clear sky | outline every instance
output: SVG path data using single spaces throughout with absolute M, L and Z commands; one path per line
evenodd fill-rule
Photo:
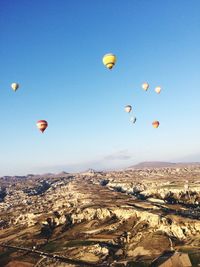
M 200 54 L 200 0 L 194 0 L 78 0 L 69 1 L 65 0 L 36 0 L 32 1 L 22 0 L 0 0 L 0 119 L 1 123 L 0 138 L 0 175 L 4 175 L 83 170 L 89 167 L 97 169 L 120 168 L 126 167 L 141 161 L 163 160 L 172 161 L 200 161 L 200 125 L 199 121 L 200 109 L 200 70 L 199 66 Z M 117 55 L 117 64 L 110 72 L 102 63 L 102 56 L 110 52 Z M 126 104 L 131 104 L 137 120 L 136 125 L 131 125 L 129 115 L 123 111 Z M 41 119 L 48 120 L 49 126 L 43 135 L 36 129 L 36 122 Z M 11 82 L 18 82 L 21 88 L 15 93 L 10 87 Z M 145 80 L 151 85 L 147 93 L 141 89 L 141 85 Z M 164 89 L 158 96 L 153 90 L 158 84 Z M 155 130 L 151 124 L 153 120 L 159 120 L 161 126 Z

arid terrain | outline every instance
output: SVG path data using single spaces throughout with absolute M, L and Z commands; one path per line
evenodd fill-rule
M 59 174 L 29 175 L 22 177 L 5 176 L 0 178 L 0 266 L 14 267 L 49 266 L 145 266 L 150 266 L 153 260 L 165 251 L 178 251 L 188 253 L 193 266 L 200 266 L 200 164 L 183 165 L 179 164 L 166 167 L 153 167 L 131 168 L 121 171 L 97 172 L 90 170 L 84 173 L 69 174 L 64 172 Z

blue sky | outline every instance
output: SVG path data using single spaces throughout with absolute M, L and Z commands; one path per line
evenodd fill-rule
M 199 123 L 200 107 L 199 103 L 200 93 L 199 57 L 200 53 L 200 0 L 176 0 L 172 1 L 148 0 L 78 0 L 70 1 L 60 0 L 28 1 L 0 0 L 0 28 L 1 32 L 0 51 L 0 119 L 2 127 L 0 133 L 0 175 L 84 170 L 89 167 L 99 169 L 121 168 L 129 166 L 140 161 L 164 160 L 171 161 L 200 161 Z M 102 56 L 110 52 L 117 55 L 117 63 L 113 70 L 107 70 L 102 63 Z M 137 122 L 134 126 L 129 122 L 130 116 L 123 111 L 126 104 L 132 104 L 134 114 L 137 118 Z M 45 133 L 41 134 L 36 127 L 36 122 L 41 119 L 48 120 L 49 126 Z M 20 88 L 15 94 L 10 87 L 11 82 L 19 82 Z M 149 91 L 145 92 L 140 88 L 143 81 L 150 83 Z M 162 85 L 162 94 L 158 95 L 153 91 L 156 85 Z M 160 120 L 159 129 L 153 129 L 151 124 L 153 120 Z

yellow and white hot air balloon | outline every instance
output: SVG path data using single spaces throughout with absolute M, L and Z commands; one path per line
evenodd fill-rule
M 13 83 L 12 82 L 11 87 L 14 91 L 18 91 L 16 90 L 19 88 L 19 84 L 17 83 Z
M 114 54 L 110 53 L 105 55 L 104 55 L 103 59 L 103 63 L 108 69 L 112 69 L 116 62 L 116 56 Z
M 124 112 L 130 113 L 132 109 L 132 106 L 130 105 L 126 105 L 124 109 L 126 111 Z
M 146 92 L 148 90 L 149 86 L 150 85 L 146 82 L 145 81 L 142 85 L 142 87 Z
M 155 91 L 158 95 L 161 91 L 161 88 L 162 87 L 158 86 L 155 88 Z

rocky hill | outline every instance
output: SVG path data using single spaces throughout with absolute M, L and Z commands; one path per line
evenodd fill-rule
M 184 166 L 174 167 L 140 169 L 132 170 L 105 172 L 89 171 L 77 174 L 59 173 L 61 175 L 31 176 L 21 179 L 0 179 L 4 186 L 5 195 L 0 204 L 0 245 L 6 244 L 12 246 L 12 249 L 3 249 L 0 253 L 0 267 L 13 262 L 18 262 L 40 266 L 66 266 L 70 259 L 71 266 L 141 266 L 148 265 L 165 250 L 186 250 L 190 253 L 191 261 L 200 261 L 200 254 L 196 253 L 200 245 L 200 167 L 196 165 Z M 19 247 L 29 250 L 29 253 L 20 251 Z
M 189 162 L 179 163 L 181 162 L 175 163 L 170 162 L 154 161 L 148 161 L 146 162 L 142 162 L 131 166 L 127 169 L 140 169 L 157 168 L 166 168 L 170 167 L 173 168 L 193 166 L 200 166 L 200 163 L 198 162 Z

